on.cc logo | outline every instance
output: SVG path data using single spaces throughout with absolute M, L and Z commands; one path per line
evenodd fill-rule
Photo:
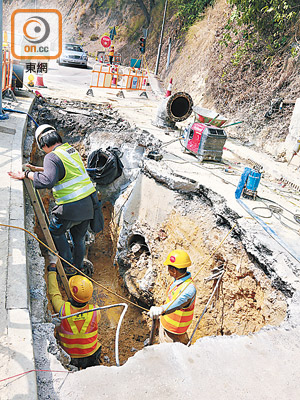
M 36 44 L 44 42 L 49 37 L 50 31 L 50 27 L 48 22 L 43 18 L 39 16 L 33 16 L 33 17 L 28 18 L 23 27 L 23 33 L 27 41 Z

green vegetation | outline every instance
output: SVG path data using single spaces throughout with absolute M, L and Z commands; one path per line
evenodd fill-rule
M 207 6 L 214 4 L 214 0 L 188 0 L 190 1 L 182 0 L 170 0 L 170 4 L 177 10 L 176 14 L 181 21 L 183 26 L 184 30 L 188 29 L 198 18 L 200 18 Z
M 296 30 L 292 29 L 299 18 L 300 12 L 300 7 L 299 0 L 229 0 L 233 10 L 225 28 L 226 30 L 223 36 L 221 43 L 227 46 L 230 42 L 238 46 L 232 61 L 236 66 L 247 52 L 256 46 L 264 45 L 266 51 L 265 53 L 266 57 L 272 56 L 276 51 L 282 48 L 292 40 Z M 293 53 L 296 53 L 294 48 Z

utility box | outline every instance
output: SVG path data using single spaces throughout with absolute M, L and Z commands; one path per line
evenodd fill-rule
M 184 134 L 185 139 L 184 143 L 186 150 L 195 154 L 200 161 L 221 161 L 222 158 L 223 148 L 227 138 L 226 132 L 222 129 L 215 126 L 197 122 L 190 125 L 185 129 Z

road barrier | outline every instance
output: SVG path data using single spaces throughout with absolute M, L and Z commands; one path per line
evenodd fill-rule
M 109 55 L 103 51 L 98 51 L 96 60 L 97 60 L 101 63 L 109 63 Z M 121 54 L 119 53 L 115 53 L 113 57 L 113 64 L 121 64 Z
M 2 54 L 3 58 L 2 63 L 2 92 L 6 91 L 7 89 L 11 89 L 12 73 L 12 62 L 10 52 L 9 50 L 4 49 Z
M 146 70 L 128 67 L 114 65 L 114 66 L 109 65 L 105 64 L 96 63 L 93 68 L 92 72 L 90 88 L 105 88 L 123 90 L 135 90 L 146 91 L 148 80 L 148 75 Z

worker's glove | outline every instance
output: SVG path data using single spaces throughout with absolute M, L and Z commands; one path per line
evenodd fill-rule
M 48 260 L 50 264 L 56 264 L 58 260 L 58 257 L 53 253 L 49 251 L 48 254 Z
M 47 268 L 48 272 L 57 272 L 56 265 L 53 264 L 49 264 Z
M 150 309 L 148 315 L 149 313 L 150 318 L 155 319 L 156 319 L 162 314 L 164 310 L 163 307 L 159 306 L 152 306 Z

